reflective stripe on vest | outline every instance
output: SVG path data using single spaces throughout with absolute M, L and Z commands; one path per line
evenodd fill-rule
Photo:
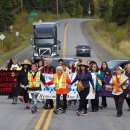
M 19 66 L 18 65 L 16 69 L 15 67 L 15 70 L 21 70 L 23 68 Z M 12 66 L 10 70 L 14 70 L 12 68 Z
M 30 88 L 36 88 L 40 87 L 40 82 L 41 84 L 40 80 L 40 76 L 41 74 L 38 70 L 38 73 L 37 71 L 35 76 L 34 78 L 31 72 L 28 73 L 29 87 Z
M 126 80 L 126 76 L 123 74 L 122 74 L 119 80 L 120 80 L 120 83 L 124 82 Z M 119 92 L 120 92 L 124 91 L 122 89 L 123 88 L 124 89 L 128 88 L 125 86 L 127 85 L 122 85 L 122 88 L 121 88 L 119 86 Z M 112 78 L 114 83 L 116 82 L 116 76 L 112 76 L 114 77 Z M 113 91 L 117 91 L 114 89 L 116 89 L 115 84 L 114 87 Z
M 67 74 L 63 73 L 60 78 L 61 79 L 58 79 L 58 75 L 56 73 L 54 76 L 54 82 L 56 86 L 56 89 L 65 89 L 67 87 L 66 80 L 66 75 Z

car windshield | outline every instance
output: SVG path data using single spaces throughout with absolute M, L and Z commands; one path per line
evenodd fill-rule
M 118 66 L 121 61 L 108 61 L 110 62 L 106 62 L 108 63 L 108 67 L 111 69 L 117 66 Z
M 85 45 L 80 45 L 82 46 L 78 46 L 78 48 L 81 48 L 90 49 L 90 47 Z
M 37 45 L 41 45 L 48 44 L 53 45 L 54 43 L 54 39 L 53 38 L 51 39 L 35 39 L 35 44 Z

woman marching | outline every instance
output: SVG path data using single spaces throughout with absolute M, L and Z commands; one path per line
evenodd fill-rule
M 69 92 L 69 87 L 71 83 L 70 79 L 67 73 L 64 73 L 63 68 L 60 66 L 59 65 L 56 69 L 56 74 L 54 74 L 54 76 L 52 80 L 50 82 L 46 83 L 46 86 L 53 84 L 55 84 L 56 88 L 56 109 L 54 111 L 55 114 L 59 114 L 59 109 L 61 105 L 60 100 L 61 95 L 63 95 L 63 105 L 62 112 L 60 113 L 65 113 L 67 108 L 67 95 Z
M 84 110 L 83 116 L 84 115 L 88 115 L 87 110 L 87 101 L 89 100 L 86 100 L 87 95 L 88 96 L 90 88 L 90 83 L 92 84 L 93 90 L 95 93 L 94 84 L 92 78 L 92 76 L 90 72 L 88 71 L 88 67 L 85 61 L 84 60 L 81 64 L 80 62 L 80 69 L 76 76 L 76 77 L 72 82 L 73 85 L 76 81 L 78 81 L 77 85 L 78 89 L 78 92 L 80 97 L 80 101 L 78 111 L 76 112 L 79 117 L 81 115 L 81 111 Z
M 123 113 L 122 110 L 123 105 L 125 97 L 125 92 L 127 88 L 126 81 L 127 83 L 128 77 L 127 78 L 125 74 L 122 74 L 123 69 L 119 66 L 117 66 L 116 69 L 116 75 L 113 75 L 111 80 L 110 83 L 111 84 L 113 85 L 113 89 L 112 93 L 114 98 L 117 112 L 117 117 L 121 117 Z
M 104 78 L 102 80 L 103 85 L 102 83 L 103 87 L 103 93 L 104 93 L 102 97 L 102 101 L 101 104 L 100 109 L 104 109 L 107 108 L 107 104 L 105 92 L 108 92 L 105 90 L 105 86 L 109 86 L 109 83 L 111 79 L 112 74 L 111 73 L 110 68 L 109 70 L 107 62 L 103 62 L 101 66 L 101 70 L 100 68 L 101 73 L 103 73 L 104 77 L 103 75 Z
M 99 93 L 102 89 L 102 85 L 103 73 L 100 72 L 98 68 L 98 66 L 95 62 L 94 64 L 92 64 L 90 69 L 94 84 L 94 86 L 96 91 L 95 95 L 95 99 L 91 99 L 91 102 L 92 108 L 91 112 L 97 112 L 99 108 Z
M 31 62 L 27 59 L 26 58 L 22 64 L 22 69 L 19 74 L 18 80 L 20 85 L 21 90 L 20 93 L 21 91 L 21 95 L 23 98 L 24 99 L 20 98 L 18 99 L 22 101 L 23 101 L 23 99 L 26 104 L 25 110 L 26 109 L 30 109 L 30 101 L 28 92 L 26 86 L 27 88 L 28 82 L 28 72 L 30 71 L 31 67 Z
M 126 102 L 127 102 L 129 109 L 128 107 L 128 111 L 130 111 L 130 63 L 129 63 L 126 68 L 126 70 L 125 74 L 128 78 L 128 86 L 127 91 Z

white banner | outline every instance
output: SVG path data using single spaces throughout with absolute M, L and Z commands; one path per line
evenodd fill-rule
M 41 101 L 45 99 L 56 99 L 56 87 L 55 85 L 51 85 L 48 87 L 44 87 L 44 85 L 42 85 L 42 91 L 39 91 L 39 94 L 37 99 L 39 100 L 37 101 Z M 70 89 L 69 87 L 69 93 L 67 95 L 67 99 L 70 100 L 75 100 L 80 99 L 77 89 L 77 83 L 74 83 L 71 87 Z M 93 91 L 92 85 L 90 83 L 90 91 L 88 97 L 87 95 L 87 99 L 93 99 L 95 98 L 95 94 L 91 91 Z M 44 78 L 45 76 L 45 81 L 47 82 L 51 80 L 53 77 L 53 75 L 47 74 L 43 74 Z M 71 80 L 72 82 L 75 77 L 76 77 L 76 73 L 72 73 L 74 74 L 70 74 L 69 76 Z M 30 96 L 31 99 L 31 94 L 29 94 Z M 62 99 L 62 96 L 61 97 Z

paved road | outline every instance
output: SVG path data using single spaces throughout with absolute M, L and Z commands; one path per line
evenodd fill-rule
M 49 126 L 49 130 L 81 130 L 79 129 L 86 130 L 129 130 L 130 128 L 130 124 L 129 122 L 130 118 L 130 114 L 127 110 L 127 106 L 125 102 L 124 109 L 124 113 L 123 117 L 119 118 L 116 117 L 115 105 L 114 104 L 113 99 L 108 99 L 108 109 L 102 110 L 96 113 L 91 113 L 90 111 L 88 116 L 77 117 L 75 113 L 77 109 L 78 105 L 74 106 L 68 107 L 67 113 L 62 115 L 52 115 L 52 114 L 48 115 L 49 111 L 45 117 L 47 120 Z M 68 27 L 66 31 L 66 48 L 67 48 L 66 52 L 68 57 L 75 57 L 75 45 L 80 44 L 84 43 L 89 44 L 92 48 L 92 55 L 91 59 L 96 61 L 99 63 L 103 60 L 109 60 L 114 58 L 110 54 L 105 51 L 100 47 L 96 45 L 94 41 L 90 36 L 86 29 L 85 19 L 73 19 L 69 20 L 61 20 L 58 26 L 58 35 L 59 39 L 63 44 L 64 40 L 64 29 L 66 24 L 68 24 Z M 24 110 L 24 104 L 20 103 L 16 105 L 12 105 L 10 100 L 7 99 L 7 97 L 0 97 L 0 130 L 33 130 L 35 127 L 42 113 L 45 112 L 42 108 L 42 104 L 40 102 L 39 105 L 39 110 L 37 114 L 33 115 L 29 112 L 31 111 Z M 16 55 L 21 62 L 22 62 L 24 58 L 31 58 L 32 54 L 32 47 L 29 47 L 24 50 L 18 54 Z M 44 120 L 41 126 L 41 129 L 43 129 L 43 125 L 46 124 Z M 89 59 L 91 58 L 87 58 L 83 57 L 83 59 Z M 50 120 L 50 125 L 49 123 Z

